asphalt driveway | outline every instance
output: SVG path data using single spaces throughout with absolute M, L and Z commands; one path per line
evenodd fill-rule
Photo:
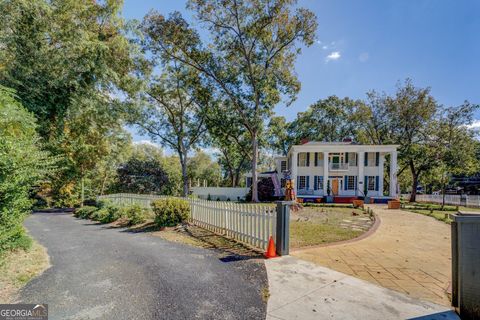
M 31 235 L 49 250 L 52 267 L 30 282 L 20 293 L 20 300 L 25 303 L 49 303 L 49 319 L 265 319 L 266 305 L 262 300 L 262 289 L 267 285 L 267 278 L 263 262 L 254 260 L 220 259 L 216 252 L 175 243 L 144 233 L 131 233 L 124 230 L 114 229 L 88 221 L 74 218 L 68 213 L 36 213 L 27 219 L 25 224 Z

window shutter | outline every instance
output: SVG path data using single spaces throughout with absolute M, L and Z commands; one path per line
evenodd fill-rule
M 344 190 L 348 190 L 348 176 L 344 176 Z
M 310 161 L 309 162 L 310 158 L 310 154 L 308 151 L 306 154 L 306 166 L 309 167 Z
M 379 166 L 379 159 L 380 155 L 379 152 L 376 152 L 376 166 Z
M 367 192 L 368 190 L 368 176 L 365 176 L 364 179 L 364 190 L 361 191 L 364 191 L 366 187 Z
M 357 180 L 357 176 L 354 176 L 354 190 L 357 190 L 358 189 L 357 182 L 358 178 Z
M 347 163 L 348 165 L 349 159 L 349 154 L 347 151 L 345 154 L 345 163 Z
M 379 176 L 376 176 L 375 187 L 375 191 L 379 191 Z
M 296 184 L 296 186 L 295 186 L 298 191 L 299 189 L 300 176 L 297 176 L 297 178 L 295 182 Z
M 314 190 L 318 190 L 318 180 L 317 176 L 314 176 Z
M 323 189 L 323 176 L 319 176 L 319 184 L 318 189 L 324 190 Z
M 310 176 L 306 176 L 306 190 L 309 190 L 309 180 Z M 308 153 L 307 154 L 308 156 Z
M 368 166 L 368 154 L 370 153 L 366 152 L 364 155 L 364 166 Z
M 297 156 L 297 167 L 300 166 L 300 153 L 298 153 Z
M 318 166 L 318 152 L 315 152 L 314 155 L 314 165 L 315 167 Z

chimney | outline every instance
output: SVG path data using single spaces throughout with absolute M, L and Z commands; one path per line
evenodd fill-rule
M 300 142 L 301 145 L 308 143 L 310 141 L 306 138 L 302 138 Z

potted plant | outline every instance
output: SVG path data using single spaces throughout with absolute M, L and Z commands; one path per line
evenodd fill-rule
M 334 199 L 333 195 L 332 197 L 331 195 L 330 182 L 328 179 L 327 184 L 327 196 L 325 197 L 326 203 L 333 203 Z

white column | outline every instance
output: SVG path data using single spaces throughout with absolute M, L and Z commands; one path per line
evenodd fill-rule
M 365 196 L 364 195 L 364 166 L 365 152 L 358 152 L 357 155 L 358 176 L 357 179 L 357 195 Z
M 298 152 L 292 152 L 291 155 L 291 180 L 292 180 L 294 184 L 294 189 L 296 193 L 297 187 L 296 182 L 297 178 L 297 174 L 298 158 Z
M 390 153 L 391 158 L 390 161 L 390 188 L 389 193 L 390 197 L 392 197 L 396 198 L 397 196 L 397 151 L 395 150 Z
M 327 195 L 327 187 L 329 172 L 328 163 L 328 159 L 329 153 L 327 152 L 323 152 L 323 194 L 326 195 Z
M 378 188 L 379 196 L 383 196 L 384 180 L 384 154 L 380 153 L 379 156 L 378 174 L 379 178 L 379 184 Z

